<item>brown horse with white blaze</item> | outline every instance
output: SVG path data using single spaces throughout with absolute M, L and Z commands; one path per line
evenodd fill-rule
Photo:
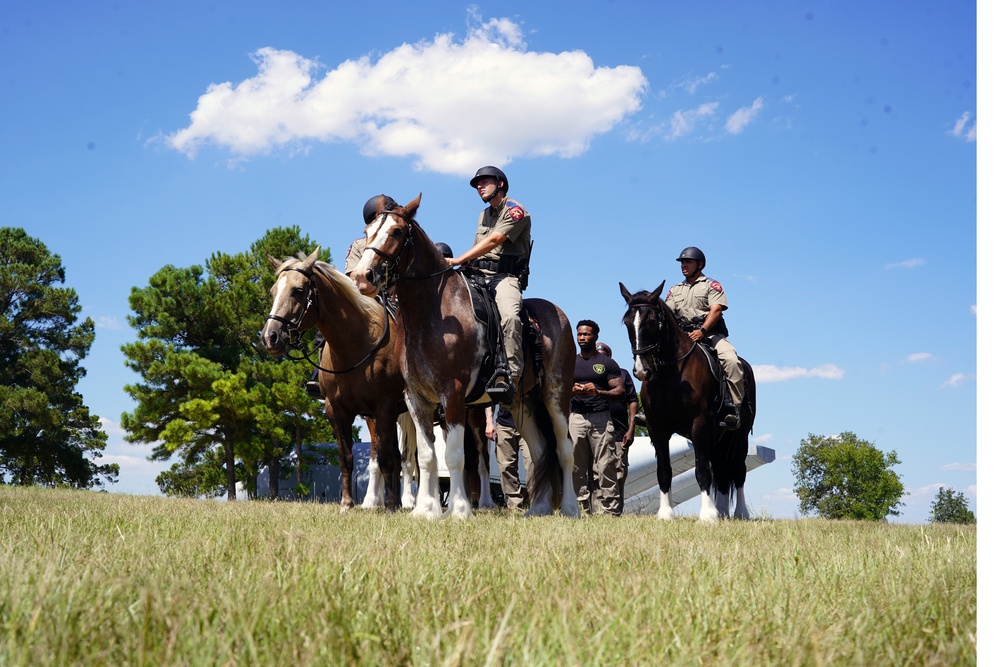
M 476 319 L 468 282 L 459 272 L 452 270 L 414 216 L 420 204 L 420 195 L 404 207 L 386 210 L 384 200 L 379 203 L 376 218 L 366 227 L 367 245 L 352 275 L 362 294 L 370 295 L 394 283 L 404 330 L 400 361 L 406 385 L 405 399 L 416 426 L 420 480 L 414 514 L 433 519 L 442 515 L 433 438 L 433 417 L 438 404 L 443 408 L 446 446 L 445 460 L 451 476 L 448 515 L 461 519 L 471 515 L 471 507 L 462 477 L 464 461 L 464 432 L 467 403 L 488 402 L 488 397 L 471 395 L 490 342 Z M 543 371 L 539 379 L 529 363 L 511 408 L 518 429 L 528 444 L 535 471 L 530 514 L 551 514 L 561 497 L 560 510 L 565 516 L 580 516 L 572 484 L 573 448 L 568 436 L 568 420 L 575 355 L 574 337 L 567 316 L 553 303 L 539 299 L 524 299 L 524 308 L 539 325 Z
M 304 332 L 315 326 L 327 340 L 320 363 L 319 383 L 326 402 L 326 416 L 336 431 L 339 447 L 342 484 L 341 511 L 352 507 L 353 443 L 353 423 L 358 414 L 374 418 L 371 458 L 385 478 L 394 482 L 385 485 L 386 508 L 390 510 L 398 509 L 401 503 L 399 486 L 402 464 L 397 435 L 397 418 L 407 412 L 403 397 L 404 382 L 398 365 L 396 345 L 402 340 L 401 328 L 380 303 L 361 294 L 349 278 L 318 258 L 319 247 L 305 260 L 268 258 L 277 272 L 277 279 L 271 289 L 273 304 L 260 336 L 266 350 L 273 356 L 284 354 Z M 370 478 L 370 491 L 380 487 Z M 403 494 L 410 493 L 407 484 Z

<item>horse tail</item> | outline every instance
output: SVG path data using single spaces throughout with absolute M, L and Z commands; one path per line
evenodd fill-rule
M 562 498 L 562 471 L 558 455 L 558 446 L 554 427 L 546 405 L 543 400 L 541 387 L 537 386 L 531 390 L 531 403 L 534 407 L 533 414 L 534 420 L 543 444 L 541 456 L 538 461 L 532 461 L 533 469 L 528 486 L 531 505 L 547 488 L 552 490 L 552 507 L 558 507 Z
M 754 373 L 751 365 L 743 359 L 739 358 L 742 366 L 744 383 L 744 401 L 741 411 L 741 420 L 746 426 L 746 432 L 751 434 L 756 415 L 756 386 Z

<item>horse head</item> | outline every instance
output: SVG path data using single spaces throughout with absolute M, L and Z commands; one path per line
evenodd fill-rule
M 406 260 L 405 250 L 412 245 L 411 227 L 415 224 L 414 216 L 420 204 L 422 195 L 418 195 L 415 199 L 405 206 L 390 210 L 386 208 L 386 201 L 384 197 L 380 199 L 377 205 L 375 217 L 365 230 L 366 238 L 366 246 L 359 261 L 351 275 L 360 292 L 367 296 L 372 296 L 381 289 L 387 286 L 398 272 L 398 266 Z
M 664 331 L 669 328 L 669 314 L 660 298 L 665 282 L 664 280 L 654 291 L 640 291 L 634 294 L 630 293 L 623 283 L 619 283 L 621 294 L 629 306 L 622 320 L 628 331 L 634 362 L 634 376 L 643 382 L 651 378 L 661 358 L 657 355 L 664 340 Z
M 272 308 L 265 321 L 265 325 L 261 332 L 261 339 L 267 352 L 273 356 L 284 354 L 289 346 L 297 346 L 302 332 L 315 325 L 317 317 L 317 308 L 312 308 L 316 301 L 316 286 L 313 274 L 313 268 L 320 251 L 319 246 L 307 258 L 300 260 L 293 259 L 279 260 L 268 255 L 268 259 L 276 271 L 277 278 L 270 290 L 273 299 Z

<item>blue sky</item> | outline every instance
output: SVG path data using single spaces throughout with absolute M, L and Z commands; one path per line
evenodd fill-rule
M 419 219 L 434 239 L 468 248 L 481 204 L 467 180 L 483 164 L 501 165 L 511 179 L 511 193 L 532 215 L 535 244 L 529 295 L 556 301 L 572 320 L 595 319 L 619 362 L 629 366 L 619 281 L 634 291 L 681 280 L 676 255 L 683 246 L 698 245 L 708 256 L 707 274 L 724 284 L 731 306 L 726 316 L 734 346 L 757 370 L 760 409 L 753 440 L 777 451 L 777 461 L 752 473 L 746 490 L 753 511 L 775 517 L 798 517 L 790 460 L 803 437 L 850 432 L 900 456 L 906 506 L 897 522 L 922 523 L 941 484 L 963 492 L 977 510 L 977 16 L 974 2 L 511 2 L 488 6 L 453 3 L 185 2 L 8 2 L 0 10 L 0 86 L 4 100 L 0 139 L 0 225 L 22 227 L 62 257 L 69 285 L 98 327 L 81 392 L 110 435 L 105 460 L 121 463 L 120 493 L 157 493 L 154 477 L 165 465 L 144 460 L 150 448 L 123 443 L 119 416 L 133 406 L 121 387 L 138 379 L 125 368 L 120 346 L 136 338 L 127 323 L 129 292 L 163 266 L 201 264 L 214 252 L 241 253 L 270 227 L 295 224 L 331 249 L 339 267 L 349 243 L 361 233 L 360 209 L 369 196 L 384 191 L 402 202 L 423 193 Z

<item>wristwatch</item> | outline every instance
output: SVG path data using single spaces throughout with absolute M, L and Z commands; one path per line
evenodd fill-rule
M 703 336 L 707 336 L 707 332 L 705 328 L 701 326 L 700 325 L 698 329 L 702 332 Z

